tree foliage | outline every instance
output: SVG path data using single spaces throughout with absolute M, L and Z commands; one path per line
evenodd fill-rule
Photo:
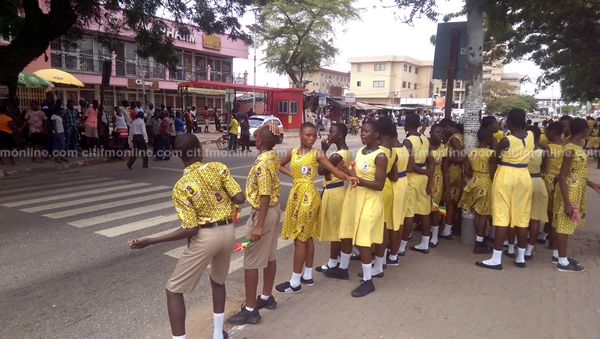
M 503 96 L 507 96 L 511 95 L 514 91 L 513 86 L 509 82 L 492 80 L 493 81 L 488 81 L 483 83 L 483 89 L 482 93 L 484 102 L 491 101 L 495 100 L 498 97 Z
M 505 63 L 518 60 L 531 60 L 544 72 L 537 80 L 538 86 L 543 89 L 556 82 L 560 84 L 563 98 L 574 101 L 583 99 L 592 101 L 600 97 L 600 59 L 594 57 L 600 49 L 600 2 L 575 0 L 561 1 L 515 0 L 465 0 L 464 7 L 455 13 L 448 15 L 444 19 L 468 12 L 470 6 L 479 6 L 484 13 L 485 21 L 485 48 L 491 59 L 499 60 L 503 59 Z M 412 25 L 413 19 L 423 17 L 436 21 L 441 15 L 437 10 L 437 0 L 395 0 L 399 8 L 410 10 L 404 21 Z
M 511 109 L 516 108 L 523 109 L 524 111 L 528 111 L 530 106 L 527 102 L 516 96 L 500 96 L 486 103 L 485 112 L 489 114 L 504 114 L 508 113 Z
M 0 47 L 0 84 L 8 85 L 14 101 L 18 74 L 32 61 L 44 54 L 50 43 L 60 37 L 64 37 L 61 42 L 73 46 L 87 28 L 91 28 L 99 41 L 109 48 L 125 25 L 133 28 L 136 33 L 137 52 L 142 57 L 152 56 L 159 62 L 172 68 L 176 67 L 178 61 L 175 55 L 172 38 L 163 34 L 168 25 L 159 16 L 169 13 L 167 18 L 182 36 L 189 35 L 189 24 L 208 34 L 229 34 L 231 38 L 250 42 L 250 37 L 243 29 L 238 20 L 252 4 L 264 4 L 265 1 L 243 0 L 146 0 L 142 1 L 130 0 L 3 0 L 0 4 L 0 33 L 5 39 L 10 38 L 10 43 Z
M 303 75 L 318 72 L 319 68 L 332 62 L 340 51 L 335 46 L 335 28 L 353 20 L 358 20 L 361 9 L 355 7 L 356 0 L 272 0 L 260 12 L 260 23 L 263 29 L 260 33 L 260 41 L 266 45 L 265 52 L 266 56 L 263 62 L 267 69 L 281 75 L 288 75 L 296 86 L 303 88 L 308 84 L 303 81 Z

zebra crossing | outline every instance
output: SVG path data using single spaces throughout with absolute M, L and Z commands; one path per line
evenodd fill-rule
M 0 188 L 0 206 L 58 221 L 82 230 L 91 230 L 92 235 L 113 238 L 121 236 L 131 236 L 135 231 L 135 237 L 158 237 L 169 233 L 179 228 L 179 222 L 174 210 L 171 195 L 172 186 L 161 185 L 155 186 L 151 183 L 126 180 L 118 180 L 108 177 L 78 176 L 76 180 L 38 183 L 31 182 L 5 189 Z M 242 206 L 235 231 L 237 241 L 245 240 L 245 223 L 252 209 L 247 204 Z M 232 259 L 230 272 L 243 267 L 243 253 L 235 253 Z M 163 254 L 178 259 L 186 247 L 173 244 L 173 248 Z M 293 242 L 279 240 L 279 249 L 289 245 Z

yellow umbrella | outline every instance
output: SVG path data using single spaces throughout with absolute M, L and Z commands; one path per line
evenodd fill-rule
M 72 85 L 80 87 L 86 86 L 79 80 L 74 76 L 69 73 L 56 69 L 41 69 L 33 73 L 39 76 L 50 82 L 59 84 Z

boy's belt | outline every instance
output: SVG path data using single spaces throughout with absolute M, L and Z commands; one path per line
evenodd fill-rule
M 342 187 L 344 186 L 344 182 L 336 182 L 338 183 L 327 184 L 325 187 L 325 189 L 331 189 L 335 188 Z
M 226 219 L 228 220 L 223 220 L 205 224 L 200 226 L 202 228 L 211 228 L 221 226 L 225 226 L 229 224 L 233 224 L 233 219 Z
M 501 166 L 505 166 L 517 168 L 526 168 L 529 166 L 526 164 L 514 164 L 505 162 L 501 162 L 500 164 Z

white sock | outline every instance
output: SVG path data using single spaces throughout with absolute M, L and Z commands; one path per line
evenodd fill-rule
M 270 295 L 269 296 L 262 294 L 260 296 L 261 299 L 266 301 L 267 300 L 269 299 Z
M 186 335 L 185 334 L 181 336 L 172 336 L 173 339 L 186 339 Z
M 492 258 L 483 261 L 484 264 L 493 266 L 501 264 L 502 255 L 502 251 L 501 250 L 499 251 L 494 249 L 493 253 Z
M 343 269 L 348 269 L 349 264 L 351 256 L 351 254 L 347 254 L 343 252 L 341 252 L 340 263 L 340 268 Z
M 371 264 L 362 264 L 363 276 L 363 280 L 366 281 L 371 280 L 372 271 Z
M 290 282 L 291 287 L 295 288 L 299 286 L 300 284 L 300 279 L 302 275 L 301 273 L 297 273 L 293 272 L 291 277 Z
M 383 258 L 387 258 L 388 256 L 389 250 L 387 247 L 384 251 L 384 253 Z
M 397 260 L 398 259 L 398 255 L 389 255 L 389 259 L 393 261 Z
M 517 247 L 517 257 L 514 262 L 521 263 L 525 262 L 524 256 L 525 254 L 526 249 L 524 248 Z
M 431 226 L 431 242 L 435 245 L 437 245 L 438 242 L 439 226 Z
M 533 245 L 527 244 L 527 249 L 526 247 L 525 255 L 530 256 L 532 255 L 532 252 L 535 246 L 536 245 Z
M 255 309 L 253 308 L 251 308 L 247 306 L 245 306 L 246 310 L 247 310 L 251 312 Z
M 558 258 L 559 258 L 558 250 L 553 250 L 553 257 Z
M 336 263 L 339 264 L 341 259 L 341 257 L 339 256 L 337 256 Z
M 444 231 L 443 229 L 442 236 L 447 236 L 451 235 L 451 233 L 453 225 L 447 224 L 445 224 Z
M 353 246 L 352 251 L 352 253 L 350 254 L 355 255 L 360 255 L 360 252 L 356 246 Z
M 337 261 L 336 259 L 332 259 L 330 258 L 327 264 L 328 267 L 335 267 L 337 265 Z
M 503 246 L 508 246 L 509 245 L 508 240 L 506 240 L 503 242 Z
M 224 313 L 213 313 L 213 320 L 214 326 L 213 335 L 213 339 L 223 339 L 223 331 Z
M 383 272 L 383 267 L 384 257 L 381 257 L 375 256 L 375 259 L 374 264 L 372 270 L 372 274 L 375 275 Z
M 400 249 L 399 247 L 399 252 L 401 253 L 405 252 L 406 244 L 407 246 L 408 241 L 401 240 Z
M 568 258 L 566 257 L 559 257 L 558 259 L 558 263 L 563 266 L 568 266 L 569 264 Z
M 548 234 L 549 233 L 546 233 L 542 231 L 541 231 L 537 238 L 537 239 L 544 240 L 547 238 Z
M 476 241 L 479 242 L 483 242 L 484 238 L 485 237 L 480 236 L 476 236 Z
M 308 280 L 312 279 L 312 267 L 305 267 L 304 270 L 303 278 L 306 280 Z
M 510 254 L 514 254 L 515 250 L 514 252 L 514 244 L 508 244 L 508 253 Z
M 422 236 L 421 243 L 418 245 L 414 247 L 418 249 L 422 249 L 424 250 L 429 248 L 429 243 L 430 237 L 428 236 Z

